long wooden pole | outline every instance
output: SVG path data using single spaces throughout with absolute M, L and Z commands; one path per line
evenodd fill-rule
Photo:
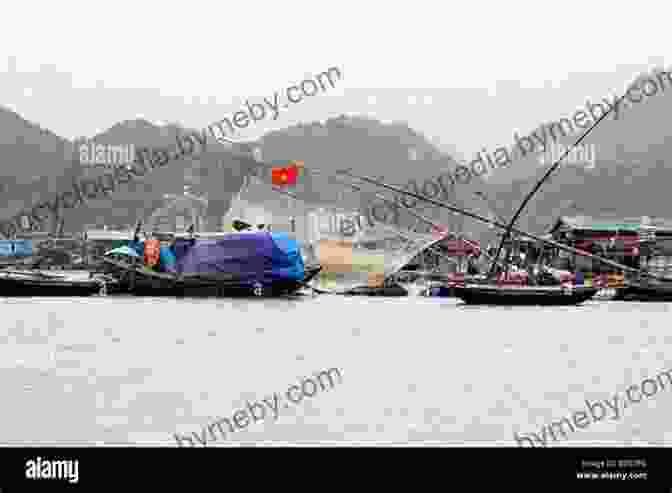
M 594 255 L 584 251 L 573 248 L 561 243 L 526 232 L 509 225 L 485 217 L 479 214 L 469 210 L 460 208 L 452 204 L 422 196 L 368 177 L 355 175 L 347 171 L 339 171 L 338 173 L 402 194 L 418 199 L 463 215 L 487 224 L 491 224 L 501 229 L 510 229 L 510 231 L 525 237 L 534 239 L 556 247 L 561 250 L 592 259 L 624 271 L 636 274 L 646 275 L 652 278 L 664 280 L 665 278 L 660 277 L 647 272 L 632 268 L 605 258 Z
M 443 226 L 431 220 L 425 216 L 416 212 L 410 207 L 404 205 L 403 203 L 399 202 L 398 205 L 418 220 L 430 225 L 438 229 Z M 489 255 L 476 243 L 470 240 L 464 232 L 458 232 L 455 236 L 463 241 L 473 248 L 479 250 L 487 259 L 492 260 L 493 258 Z M 395 202 L 377 193 L 372 194 L 380 200 L 387 204 L 395 205 Z M 355 191 L 363 192 L 362 188 L 350 183 L 340 183 L 340 184 L 351 187 Z M 449 258 L 449 257 L 444 255 L 444 257 Z
M 519 207 L 510 221 L 502 238 L 494 257 L 498 260 L 502 247 L 510 236 L 515 224 L 525 207 L 542 185 L 558 167 L 566 156 L 602 121 L 610 114 L 612 110 L 618 106 L 627 93 L 619 98 L 610 109 L 605 112 L 580 136 L 546 172 L 527 195 Z M 494 274 L 495 264 L 493 261 L 489 274 L 489 278 Z
M 409 212 L 413 216 L 423 222 L 436 228 L 440 228 L 441 225 L 416 212 L 411 208 L 399 203 L 398 205 Z M 458 233 L 456 236 L 470 246 L 479 250 L 488 260 L 492 260 L 494 258 L 489 255 L 476 243 L 471 240 L 463 233 Z M 380 200 L 388 204 L 393 204 L 395 202 L 382 195 L 374 192 L 373 195 Z M 353 189 L 353 190 L 363 192 L 363 188 L 351 183 L 344 183 L 338 182 L 339 185 L 347 186 Z M 299 199 L 290 192 L 274 186 L 271 188 L 278 193 L 289 195 Z M 397 233 L 398 235 L 406 239 L 411 239 L 411 238 L 398 232 Z M 442 253 L 441 254 L 444 258 L 453 259 Z M 427 248 L 434 248 L 431 246 Z M 315 170 L 311 170 L 312 173 Z
M 251 169 L 272 169 L 273 165 L 262 161 L 256 160 L 244 154 L 236 154 L 232 153 L 231 157 L 243 163 Z M 316 168 L 304 168 L 304 172 L 317 175 L 322 175 L 326 176 L 327 180 L 340 186 L 347 186 L 356 191 L 363 192 L 362 188 L 354 184 L 337 181 L 333 174 L 328 173 Z M 443 227 L 437 223 L 418 213 L 413 208 L 408 207 L 401 203 L 396 204 L 418 219 L 436 228 Z M 471 246 L 479 249 L 486 259 L 492 261 L 496 260 L 489 255 L 474 242 L 469 239 L 466 234 L 462 232 L 455 236 L 464 241 Z M 387 204 L 395 204 L 395 202 L 377 193 L 372 193 L 375 197 Z M 277 192 L 283 194 L 291 195 L 292 193 L 272 185 L 272 189 Z
M 475 212 L 461 208 L 449 203 L 432 199 L 422 195 L 414 193 L 369 177 L 356 175 L 347 170 L 334 171 L 334 174 L 346 176 L 390 190 L 403 195 L 406 195 L 479 221 L 505 230 L 510 229 L 510 231 L 525 237 L 534 239 L 556 247 L 561 250 L 578 255 L 593 259 L 602 263 L 633 274 L 644 275 L 654 279 L 666 280 L 664 278 L 645 271 L 634 269 L 628 266 L 573 248 L 561 243 L 526 232 L 516 228 L 511 224 L 507 225 L 499 221 L 489 219 Z M 269 164 L 252 160 L 248 156 L 232 154 L 231 158 L 235 159 L 257 168 L 268 168 L 273 167 Z M 498 262 L 498 258 L 494 257 L 492 262 Z M 319 171 L 313 168 L 311 171 Z

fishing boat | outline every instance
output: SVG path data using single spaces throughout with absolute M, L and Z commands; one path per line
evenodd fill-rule
M 545 306 L 578 305 L 592 298 L 598 292 L 597 288 L 569 286 L 500 286 L 489 284 L 467 284 L 463 286 L 457 286 L 453 288 L 456 296 L 468 304 L 499 305 L 528 305 Z
M 17 296 L 58 296 L 62 297 L 81 296 L 89 296 L 106 292 L 108 284 L 114 284 L 114 281 L 103 277 L 70 273 L 56 274 L 40 272 L 41 271 L 2 269 L 0 273 L 0 296 L 12 297 Z
M 540 286 L 538 282 L 533 282 L 531 286 L 505 286 L 497 283 L 497 279 L 500 254 L 504 246 L 514 233 L 523 237 L 531 238 L 569 252 L 591 258 L 608 265 L 614 266 L 626 272 L 636 272 L 636 269 L 567 246 L 549 239 L 528 233 L 515 228 L 515 224 L 525 207 L 542 185 L 560 165 L 562 161 L 611 111 L 607 111 L 601 115 L 547 171 L 526 196 L 509 222 L 505 224 L 500 220 L 493 220 L 476 213 L 445 202 L 429 198 L 382 182 L 371 178 L 355 175 L 349 170 L 340 171 L 339 174 L 360 180 L 452 211 L 495 226 L 505 230 L 494 257 L 485 284 L 467 284 L 463 287 L 456 287 L 454 291 L 457 296 L 467 303 L 506 305 L 573 305 L 582 303 L 597 294 L 598 288 L 578 286 Z M 511 262 L 508 253 L 505 257 L 505 267 L 503 271 L 505 275 Z
M 173 271 L 161 271 L 146 265 L 133 256 L 125 259 L 104 257 L 103 261 L 106 272 L 114 277 L 119 283 L 119 292 L 143 296 L 278 296 L 296 294 L 322 269 L 317 265 L 305 266 L 297 242 L 286 234 L 256 231 L 226 234 L 216 239 L 184 238 L 175 238 L 174 245 L 176 264 Z
M 460 287 L 464 287 L 467 283 L 480 282 L 485 281 L 484 276 L 478 275 L 471 276 L 460 273 L 455 274 L 449 274 L 441 276 L 431 277 L 428 280 L 430 285 L 420 292 L 420 296 L 430 297 L 451 298 L 457 297 L 456 294 L 455 288 Z
M 626 282 L 624 287 L 615 289 L 615 294 L 612 299 L 615 301 L 672 301 L 672 281 L 662 282 L 649 282 L 633 280 Z
M 408 296 L 408 291 L 400 285 L 396 283 L 392 283 L 382 286 L 360 286 L 347 290 L 340 294 L 355 296 L 374 296 L 397 297 L 401 297 Z

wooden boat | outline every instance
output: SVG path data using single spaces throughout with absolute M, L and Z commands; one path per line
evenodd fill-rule
M 428 297 L 432 297 L 451 298 L 456 297 L 455 284 L 442 283 L 440 284 L 435 284 L 428 287 L 420 292 L 420 296 Z
M 346 291 L 340 294 L 354 296 L 354 295 L 365 296 L 375 296 L 398 297 L 408 296 L 408 291 L 398 284 L 394 283 L 386 286 L 377 287 L 369 286 L 361 286 Z
M 321 270 L 320 266 L 305 267 L 305 277 L 301 280 L 276 280 L 268 282 L 251 282 L 234 274 L 221 273 L 217 274 L 187 274 L 181 275 L 154 271 L 144 266 L 106 258 L 102 260 L 106 267 L 105 271 L 116 278 L 119 287 L 116 292 L 131 294 L 139 296 L 168 296 L 187 297 L 214 296 L 221 297 L 278 296 L 295 294 L 316 276 Z
M 626 283 L 626 287 L 617 288 L 615 295 L 612 299 L 615 301 L 672 301 L 672 282 L 662 283 L 648 283 L 631 281 Z
M 133 238 L 127 246 L 134 254 L 119 258 L 105 256 L 102 260 L 102 272 L 115 280 L 113 292 L 145 296 L 279 296 L 297 294 L 322 270 L 319 265 L 305 266 L 298 242 L 290 235 L 265 231 L 222 233 L 210 238 L 196 237 L 191 226 L 186 237 L 167 235 L 172 246 L 159 246 L 156 233 L 150 244 L 139 240 L 139 233 L 142 222 L 138 221 Z M 150 257 L 153 252 L 152 268 L 144 264 Z
M 455 287 L 463 286 L 467 283 L 472 283 L 482 281 L 481 276 L 447 274 L 449 275 L 435 276 L 428 277 L 429 283 L 428 287 L 422 290 L 419 294 L 426 297 L 447 297 L 451 298 L 456 297 Z
M 589 300 L 597 293 L 598 289 L 590 287 L 574 287 L 570 288 L 562 286 L 498 286 L 490 284 L 468 284 L 464 286 L 457 286 L 453 288 L 454 294 L 468 304 L 499 305 L 525 305 L 544 306 L 577 305 Z
M 62 297 L 81 296 L 90 296 L 100 293 L 105 282 L 102 278 L 80 276 L 75 276 L 71 274 L 48 274 L 38 271 L 5 269 L 0 271 L 0 296 L 58 296 Z
M 493 220 L 476 213 L 445 202 L 429 198 L 365 176 L 359 176 L 348 170 L 339 171 L 338 174 L 366 182 L 466 216 L 505 230 L 493 259 L 488 277 L 492 281 L 488 284 L 468 284 L 454 287 L 455 294 L 467 303 L 505 305 L 576 305 L 589 299 L 597 293 L 597 288 L 576 286 L 571 289 L 561 286 L 503 286 L 496 283 L 496 269 L 502 249 L 513 233 L 552 245 L 562 250 L 597 260 L 605 264 L 614 266 L 629 273 L 636 270 L 617 263 L 520 230 L 515 228 L 515 224 L 527 204 L 542 185 L 560 165 L 562 160 L 611 112 L 607 111 L 597 119 L 549 169 L 526 196 L 509 222 L 505 224 L 498 220 Z

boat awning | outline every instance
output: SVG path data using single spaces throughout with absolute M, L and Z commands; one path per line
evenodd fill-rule
M 26 256 L 30 256 L 34 254 L 33 242 L 30 240 L 0 240 L 0 257 Z
M 672 221 L 657 218 L 653 219 L 649 218 L 623 218 L 619 219 L 609 218 L 597 218 L 585 216 L 577 216 L 575 217 L 561 217 L 552 228 L 551 233 L 555 233 L 563 231 L 581 232 L 624 233 L 638 233 L 644 230 L 655 231 L 657 234 L 668 235 L 672 234 Z
M 603 232 L 608 233 L 627 232 L 638 233 L 643 225 L 638 221 L 622 221 L 610 219 L 602 219 L 585 216 L 578 216 L 574 217 L 561 217 L 552 228 L 551 233 L 563 231 L 584 232 Z
M 134 232 L 129 230 L 130 231 L 122 231 L 100 230 L 86 230 L 85 233 L 87 239 L 91 241 L 100 241 L 123 240 L 130 240 L 133 236 Z

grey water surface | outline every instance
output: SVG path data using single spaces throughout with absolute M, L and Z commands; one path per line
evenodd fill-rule
M 586 408 L 585 400 L 606 399 L 672 367 L 669 305 L 590 301 L 579 307 L 466 307 L 453 298 L 373 298 L 324 295 L 287 299 L 194 299 L 114 297 L 0 299 L 0 385 L 2 389 L 0 439 L 4 444 L 83 445 L 176 445 L 173 433 L 186 435 L 253 403 L 331 367 L 339 369 L 343 380 L 296 405 L 282 406 L 276 419 L 269 418 L 210 441 L 212 445 L 329 443 L 334 444 L 390 443 L 517 446 L 512 433 L 537 433 L 545 425 Z M 618 419 L 609 416 L 550 445 L 662 445 L 671 443 L 672 383 L 653 396 L 625 409 Z

